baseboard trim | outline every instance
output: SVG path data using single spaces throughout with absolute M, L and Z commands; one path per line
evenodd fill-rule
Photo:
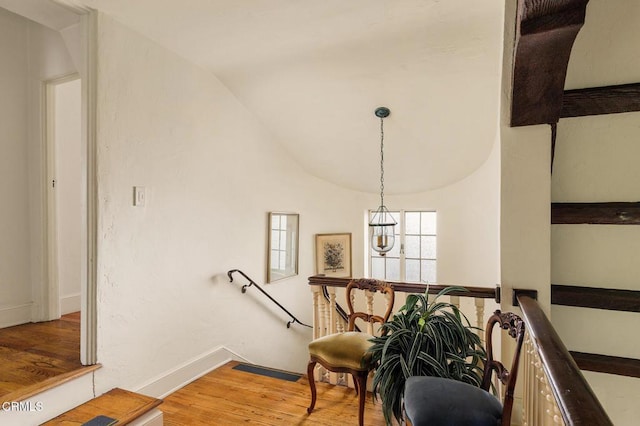
M 61 315 L 77 312 L 81 310 L 81 293 L 73 294 L 72 295 L 64 296 L 60 298 L 60 311 Z
M 163 412 L 155 407 L 153 410 L 145 414 L 137 419 L 128 424 L 131 426 L 163 426 Z
M 196 357 L 162 374 L 142 385 L 138 387 L 135 391 L 139 393 L 161 399 L 165 397 L 211 371 L 219 367 L 232 360 L 245 362 L 249 362 L 248 360 L 225 347 L 221 346 Z
M 0 328 L 3 328 L 23 324 L 28 323 L 32 321 L 32 308 L 33 302 L 24 304 L 2 308 L 0 310 Z

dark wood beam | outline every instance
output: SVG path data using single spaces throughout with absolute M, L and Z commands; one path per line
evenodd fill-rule
M 561 118 L 620 113 L 635 112 L 640 111 L 640 83 L 570 90 L 564 92 L 561 115 Z
M 575 39 L 584 22 L 588 0 L 518 0 L 518 14 L 516 20 L 516 36 L 514 52 L 511 115 L 511 126 L 519 126 L 556 123 L 560 116 L 566 74 L 570 53 Z
M 636 359 L 604 355 L 570 351 L 570 353 L 581 370 L 588 371 L 612 374 L 630 377 L 640 378 L 640 360 Z
M 607 202 L 603 203 L 551 203 L 551 224 L 602 224 L 625 225 L 640 225 L 640 202 Z
M 640 312 L 640 291 L 613 289 L 597 288 L 577 286 L 551 284 L 551 304 L 558 305 L 599 309 L 631 312 Z

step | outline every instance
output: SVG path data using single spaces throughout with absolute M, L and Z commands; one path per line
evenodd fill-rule
M 53 376 L 34 384 L 23 386 L 16 390 L 6 394 L 0 397 L 0 401 L 4 402 L 9 401 L 21 401 L 63 384 L 90 373 L 100 368 L 100 364 L 86 366 L 69 372 Z
M 114 388 L 102 395 L 72 409 L 43 424 L 43 426 L 64 425 L 90 425 L 89 421 L 94 420 L 96 425 L 107 425 L 111 424 L 124 425 L 162 425 L 162 412 L 156 408 L 162 403 L 162 400 L 118 388 Z M 110 423 L 106 418 L 113 419 Z

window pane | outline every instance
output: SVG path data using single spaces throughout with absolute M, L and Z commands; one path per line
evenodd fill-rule
M 427 234 L 436 235 L 436 212 L 422 212 L 421 215 L 422 220 L 421 221 L 421 234 Z
M 400 237 L 396 234 L 394 245 L 393 247 L 386 255 L 387 258 L 394 257 L 399 257 L 400 255 Z
M 398 224 L 400 223 L 400 212 L 394 211 L 395 212 L 390 212 L 391 215 Z M 396 227 L 396 233 L 399 233 L 399 227 Z
M 405 273 L 406 281 L 413 282 L 420 282 L 420 260 L 414 259 L 406 259 L 406 269 Z
M 421 273 L 421 281 L 427 283 L 436 283 L 436 264 L 435 260 L 422 260 L 421 263 L 422 270 Z
M 400 281 L 400 259 L 395 259 L 389 258 L 391 259 L 386 259 L 386 275 L 385 279 L 393 281 Z
M 420 212 L 406 212 L 405 215 L 406 222 L 405 223 L 405 230 L 406 234 L 413 234 L 415 235 L 420 234 Z
M 280 251 L 279 254 L 279 268 L 277 269 L 281 269 L 283 270 L 285 269 L 286 261 L 286 251 Z
M 420 258 L 420 236 L 405 236 L 405 254 L 407 258 Z
M 421 257 L 424 259 L 436 259 L 436 236 L 422 236 L 421 239 Z
M 275 250 L 272 250 L 271 252 L 270 263 L 270 268 L 273 269 L 279 269 L 278 264 L 279 255 L 279 251 Z
M 272 230 L 271 233 L 271 243 L 272 249 L 276 250 L 280 249 L 280 242 L 279 235 L 279 231 L 275 230 Z
M 385 279 L 385 262 L 384 258 L 380 257 L 374 257 L 371 261 L 371 277 L 378 279 Z

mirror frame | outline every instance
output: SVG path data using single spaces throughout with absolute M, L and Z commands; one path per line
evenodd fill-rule
M 269 212 L 268 216 L 267 241 L 267 278 L 266 282 L 269 283 L 292 277 L 298 275 L 299 265 L 299 214 L 295 213 L 277 212 Z M 278 216 L 285 216 L 291 219 L 295 219 L 295 223 L 286 229 L 286 240 L 293 246 L 286 249 L 287 264 L 288 268 L 284 270 L 284 274 L 276 272 L 271 266 L 274 241 L 272 240 L 273 234 L 274 218 Z

